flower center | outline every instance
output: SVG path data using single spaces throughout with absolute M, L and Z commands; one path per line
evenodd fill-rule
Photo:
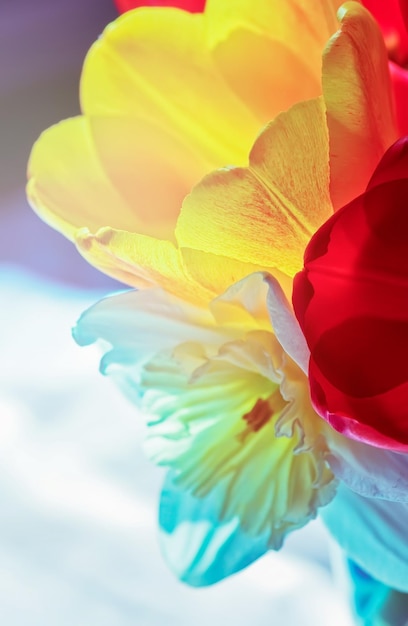
M 247 423 L 247 427 L 238 436 L 238 438 L 242 443 L 250 434 L 259 432 L 271 419 L 275 415 L 279 415 L 287 403 L 283 398 L 280 392 L 279 387 L 273 393 L 265 399 L 261 398 L 257 399 L 251 410 L 246 413 L 242 416 L 243 420 Z
M 258 398 L 251 410 L 243 415 L 243 418 L 247 423 L 253 432 L 257 432 L 267 423 L 274 412 L 274 409 L 270 406 L 269 401 L 261 398 Z

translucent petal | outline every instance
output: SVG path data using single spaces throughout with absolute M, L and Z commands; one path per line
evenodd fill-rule
M 328 506 L 321 509 L 320 513 L 330 532 L 343 548 L 349 557 L 372 576 L 386 585 L 403 592 L 408 592 L 408 544 L 406 540 L 406 532 L 408 520 L 408 505 L 374 498 L 365 498 L 348 489 L 344 484 L 340 484 L 336 496 Z
M 102 300 L 83 313 L 74 330 L 74 338 L 81 345 L 88 345 L 99 340 L 111 347 L 103 359 L 102 369 L 106 374 L 111 366 L 134 367 L 134 380 L 130 383 L 137 388 L 138 380 L 138 370 L 141 364 L 159 351 L 165 349 L 172 349 L 180 343 L 190 340 L 191 336 L 216 350 L 224 340 L 224 333 L 216 329 L 212 316 L 204 310 L 173 298 L 160 289 L 151 289 L 144 291 L 128 291 Z
M 327 460 L 334 474 L 346 484 L 350 489 L 363 496 L 378 498 L 391 501 L 408 503 L 408 455 L 379 448 L 346 438 L 328 426 L 323 432 L 329 449 Z
M 177 486 L 172 479 L 172 471 L 167 476 L 160 499 L 159 521 L 160 527 L 160 541 L 163 554 L 167 562 L 178 578 L 193 586 L 201 586 L 213 584 L 248 566 L 268 550 L 268 533 L 255 538 L 243 530 L 237 517 L 227 521 L 221 521 L 220 515 L 223 505 L 224 489 L 216 487 L 206 498 L 196 498 L 189 492 Z
M 328 38 L 337 30 L 336 10 L 341 4 L 341 0 L 316 0 L 311 11 L 310 3 L 306 0 L 287 0 L 284 4 L 279 0 L 257 0 L 256 5 L 250 0 L 235 0 L 233 4 L 228 0 L 207 0 L 205 14 L 209 24 L 209 39 L 213 49 L 221 42 L 226 41 L 231 34 L 237 32 L 251 32 L 266 38 L 270 41 L 271 47 L 274 43 L 281 44 L 282 48 L 288 50 L 294 58 L 304 62 L 306 69 L 306 78 L 295 73 L 291 76 L 283 77 L 283 88 L 290 86 L 290 81 L 303 83 L 310 77 L 314 78 L 316 83 L 320 83 L 321 55 L 322 49 Z M 303 54 L 306 49 L 308 54 Z M 298 85 L 301 90 L 303 85 Z
M 208 169 L 230 163 L 240 164 L 244 162 L 258 128 L 262 123 L 241 101 L 228 86 L 219 71 L 206 43 L 206 28 L 204 16 L 200 14 L 193 15 L 176 9 L 166 8 L 143 8 L 124 15 L 107 27 L 98 41 L 93 45 L 86 58 L 81 83 L 81 102 L 84 115 L 91 117 L 105 115 L 138 117 L 162 129 L 170 129 L 171 134 L 192 151 L 205 167 L 201 175 Z

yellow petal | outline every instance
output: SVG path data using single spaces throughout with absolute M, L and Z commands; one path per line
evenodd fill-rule
M 306 64 L 305 59 L 309 59 L 308 55 L 298 55 L 283 42 L 275 40 L 268 36 L 242 29 L 230 33 L 227 39 L 219 44 L 212 53 L 226 81 L 249 109 L 255 113 L 263 125 L 297 102 L 319 96 L 321 92 L 320 68 L 323 43 L 321 44 L 319 61 L 313 69 Z
M 379 27 L 369 12 L 356 2 L 347 2 L 339 11 L 341 29 L 329 42 L 323 58 L 323 92 L 326 104 L 330 141 L 331 191 L 334 208 L 339 208 L 364 191 L 373 172 L 384 152 L 397 139 L 397 134 L 392 100 L 386 48 Z
M 308 0 L 288 0 L 284 3 L 278 0 L 236 0 L 232 3 L 228 0 L 207 0 L 205 10 L 206 19 L 208 23 L 208 38 L 212 47 L 227 37 L 230 32 L 238 28 L 243 28 L 271 36 L 300 52 L 300 56 L 304 55 L 305 46 L 309 45 L 308 51 L 312 55 L 319 55 L 318 48 L 337 28 L 336 11 L 341 4 L 341 0 L 314 0 L 313 4 Z M 294 41 L 284 42 L 286 38 Z
M 313 233 L 332 213 L 329 194 L 328 141 L 325 119 L 325 109 L 321 98 L 296 105 L 289 111 L 281 115 L 266 128 L 255 143 L 251 153 L 249 167 L 220 170 L 209 175 L 199 184 L 185 200 L 176 230 L 176 236 L 180 246 L 193 248 L 265 268 L 276 268 L 285 274 L 292 275 L 302 267 L 304 249 Z
M 247 0 L 207 0 L 205 15 L 208 25 L 208 40 L 228 80 L 232 82 L 251 109 L 257 110 L 263 104 L 263 110 L 278 112 L 300 100 L 320 95 L 321 53 L 328 39 L 337 29 L 336 11 L 342 0 L 315 0 L 314 4 L 307 0 Z M 244 71 L 253 58 L 256 71 Z M 250 85 L 256 89 L 249 90 Z M 275 116 L 270 114 L 268 120 Z
M 107 274 L 125 283 L 138 288 L 147 288 L 157 285 L 178 296 L 192 302 L 207 302 L 213 297 L 213 293 L 192 279 L 185 268 L 178 249 L 171 242 L 160 240 L 146 236 L 107 228 L 103 228 L 93 234 L 86 229 L 79 230 L 76 234 L 75 242 L 81 254 L 93 265 Z
M 44 220 L 71 239 L 79 226 L 85 226 L 94 230 L 107 223 L 111 223 L 113 217 L 117 228 L 129 228 L 134 222 L 132 210 L 109 180 L 102 166 L 90 137 L 88 125 L 84 118 L 78 117 L 66 120 L 44 132 L 33 148 L 28 166 L 29 183 L 27 188 L 28 198 L 32 206 Z
M 130 230 L 172 240 L 177 219 L 183 199 L 191 188 L 193 182 L 200 178 L 205 165 L 192 151 L 169 132 L 144 120 L 133 117 L 100 117 L 92 116 L 89 120 L 89 127 L 99 159 L 112 184 L 131 208 L 134 218 Z M 115 220 L 116 208 L 112 206 L 110 220 L 100 224 L 116 227 Z
M 29 181 L 28 192 L 30 202 L 45 220 L 71 238 L 76 228 L 86 227 L 94 232 L 103 226 L 135 231 L 145 234 L 173 239 L 175 225 L 183 198 L 190 189 L 191 181 L 198 179 L 203 165 L 195 159 L 192 153 L 166 132 L 136 118 L 100 117 L 87 118 L 76 117 L 61 123 L 44 132 L 33 148 L 28 168 Z
M 126 13 L 107 28 L 99 40 L 93 45 L 85 61 L 81 85 L 81 102 L 85 116 L 114 115 L 137 116 L 166 129 L 188 146 L 205 164 L 202 175 L 209 169 L 227 164 L 244 162 L 260 123 L 231 90 L 220 73 L 206 45 L 204 17 L 200 14 L 194 15 L 174 9 L 160 9 L 154 8 Z
M 181 256 L 191 278 L 207 289 L 215 297 L 227 290 L 232 285 L 253 272 L 266 271 L 273 274 L 280 283 L 284 285 L 288 292 L 291 293 L 292 287 L 292 282 L 289 277 L 273 268 L 240 261 L 221 254 L 218 255 L 190 248 L 180 248 Z

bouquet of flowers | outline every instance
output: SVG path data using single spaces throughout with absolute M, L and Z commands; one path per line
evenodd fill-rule
M 33 148 L 28 167 L 28 199 L 41 218 L 68 237 L 89 262 L 133 289 L 105 298 L 83 314 L 73 332 L 80 345 L 99 342 L 103 349 L 101 372 L 115 378 L 148 423 L 146 449 L 153 462 L 169 468 L 160 502 L 159 518 L 164 555 L 177 576 L 192 585 L 210 585 L 238 571 L 271 549 L 280 549 L 286 536 L 319 514 L 347 556 L 355 587 L 355 607 L 364 624 L 402 625 L 408 617 L 408 538 L 408 245 L 408 71 L 407 2 L 319 0 L 220 0 L 140 3 L 117 0 L 123 14 L 108 27 L 86 56 L 80 87 L 82 115 L 64 121 L 44 132 Z

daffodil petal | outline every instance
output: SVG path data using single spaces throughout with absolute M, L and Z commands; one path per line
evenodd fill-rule
M 307 376 L 310 352 L 303 334 L 289 302 L 279 282 L 272 275 L 266 275 L 265 280 L 269 288 L 267 299 L 267 303 L 268 311 L 273 330 L 279 342 L 284 350 Z
M 339 9 L 340 30 L 329 42 L 323 56 L 323 95 L 326 103 L 330 142 L 331 194 L 335 209 L 342 207 L 365 190 L 371 175 L 385 151 L 397 138 L 397 132 L 392 97 L 387 54 L 383 38 L 378 25 L 369 12 L 357 2 L 348 2 Z
M 265 280 L 266 272 L 256 272 L 229 286 L 224 292 L 210 303 L 210 309 L 217 323 L 221 325 L 237 325 L 238 327 L 245 328 L 271 330 L 267 306 L 267 299 L 268 287 Z
M 262 556 L 268 549 L 268 532 L 256 538 L 249 535 L 243 530 L 237 517 L 227 521 L 221 521 L 220 517 L 225 493 L 216 487 L 206 498 L 195 498 L 192 494 L 176 485 L 173 480 L 173 472 L 168 472 L 160 499 L 159 519 L 161 547 L 165 560 L 178 578 L 192 586 L 203 586 L 213 584 L 243 569 Z
M 351 489 L 362 496 L 371 497 L 392 501 L 408 503 L 408 455 L 394 452 L 349 439 L 343 436 L 329 426 L 323 431 L 330 451 L 327 456 L 327 460 L 334 474 L 340 479 Z
M 264 130 L 256 141 L 251 152 L 249 167 L 220 170 L 205 177 L 185 200 L 176 229 L 176 237 L 180 246 L 197 249 L 214 254 L 227 256 L 245 263 L 275 268 L 291 276 L 301 268 L 304 249 L 312 234 L 331 214 L 332 210 L 328 192 L 329 171 L 328 166 L 328 139 L 325 120 L 325 109 L 321 98 L 295 105 L 287 112 L 282 114 Z
M 101 363 L 101 370 L 106 374 L 110 374 L 112 370 L 129 367 L 135 376 L 133 380 L 127 379 L 132 387 L 136 388 L 140 377 L 139 373 L 140 365 L 161 350 L 172 349 L 180 343 L 187 341 L 193 336 L 199 341 L 203 341 L 207 346 L 213 346 L 215 351 L 223 341 L 225 336 L 215 326 L 212 316 L 205 309 L 181 302 L 160 288 L 137 291 L 132 290 L 103 299 L 83 313 L 73 331 L 75 340 L 81 345 L 88 345 L 100 340 L 108 349 Z
M 200 498 L 206 498 L 215 487 L 224 493 L 221 516 L 223 523 L 239 516 L 243 530 L 255 538 L 267 532 L 269 547 L 279 548 L 287 533 L 302 526 L 316 515 L 316 511 L 333 497 L 336 482 L 325 460 L 326 448 L 319 431 L 320 421 L 309 404 L 307 378 L 283 352 L 272 332 L 255 328 L 251 318 L 263 304 L 248 302 L 247 328 L 233 318 L 226 324 L 219 324 L 210 310 L 188 304 L 157 289 L 127 293 L 102 301 L 83 315 L 73 334 L 80 345 L 102 340 L 106 352 L 101 363 L 102 372 L 113 376 L 137 403 L 149 423 L 146 452 L 155 463 L 175 469 L 177 483 Z M 225 300 L 232 308 L 249 297 L 251 281 L 255 282 L 262 277 L 255 276 L 225 294 Z M 267 285 L 263 282 L 264 291 L 266 300 Z
M 84 114 L 90 117 L 104 115 L 137 116 L 164 129 L 171 129 L 171 133 L 187 146 L 205 164 L 201 176 L 209 169 L 229 163 L 244 163 L 260 121 L 245 106 L 231 90 L 221 75 L 207 47 L 205 22 L 202 14 L 190 14 L 173 8 L 143 8 L 125 14 L 106 28 L 103 34 L 90 50 L 85 61 L 81 84 L 81 102 Z
M 350 558 L 376 579 L 397 590 L 408 593 L 408 544 L 406 540 L 408 517 L 408 505 L 404 503 L 392 502 L 376 498 L 365 498 L 347 488 L 344 484 L 340 484 L 336 496 L 328 506 L 321 509 L 320 514 L 329 530 Z
M 347 571 L 351 579 L 353 586 L 353 602 L 357 615 L 364 620 L 364 624 L 376 626 L 404 626 L 408 612 L 408 594 L 396 591 L 372 577 L 365 570 L 361 568 L 352 561 L 348 559 L 347 564 Z
M 352 582 L 353 587 L 352 592 L 354 608 L 358 616 L 364 619 L 364 623 L 375 624 L 372 620 L 379 617 L 380 612 L 391 592 L 390 588 L 375 579 L 368 574 L 356 564 L 352 560 L 348 559 L 346 563 L 346 571 Z

